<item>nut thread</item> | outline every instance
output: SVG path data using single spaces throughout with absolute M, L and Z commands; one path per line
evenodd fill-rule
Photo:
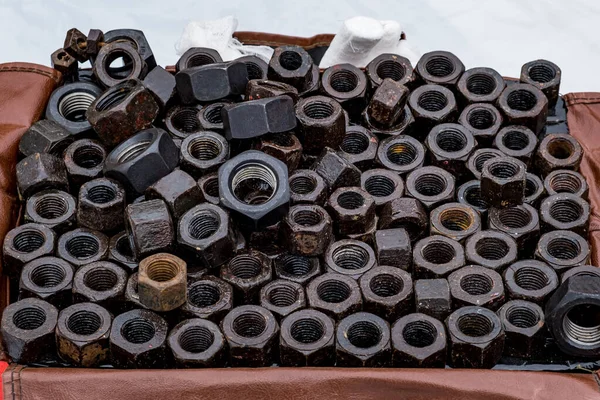
M 437 330 L 433 324 L 428 321 L 423 320 L 421 321 L 412 321 L 405 326 L 402 332 L 402 337 L 408 345 L 418 348 L 423 348 L 432 345 L 435 341 L 438 334 Z
M 66 323 L 68 330 L 78 335 L 86 336 L 91 335 L 98 331 L 101 327 L 102 321 L 101 317 L 97 313 L 87 310 L 82 310 L 74 313 L 67 319 Z
M 325 333 L 325 328 L 321 322 L 316 319 L 307 318 L 299 319 L 293 323 L 290 328 L 290 333 L 293 339 L 301 343 L 305 344 L 309 344 L 314 343 L 321 339 Z
M 207 350 L 214 342 L 214 335 L 208 328 L 201 326 L 190 326 L 179 335 L 178 343 L 183 350 L 190 353 L 201 353 Z
M 347 333 L 347 338 L 352 345 L 361 348 L 369 348 L 378 345 L 382 338 L 382 333 L 379 326 L 369 321 L 359 321 L 349 326 Z

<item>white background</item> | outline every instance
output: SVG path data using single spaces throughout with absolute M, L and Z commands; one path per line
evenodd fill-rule
M 570 0 L 509 0 L 505 1 L 477 0 L 448 1 L 438 0 L 364 0 L 327 1 L 323 0 L 163 0 L 159 1 L 147 0 L 0 0 L 0 62 L 21 61 L 49 64 L 49 55 L 62 45 L 66 30 L 74 26 L 86 34 L 91 27 L 106 31 L 118 28 L 137 28 L 145 32 L 159 64 L 164 65 L 174 64 L 177 58 L 173 47 L 187 22 L 193 20 L 214 19 L 234 14 L 239 20 L 239 30 L 252 30 L 302 36 L 311 36 L 318 33 L 336 33 L 344 19 L 359 15 L 363 15 L 379 19 L 394 19 L 399 21 L 412 44 L 422 52 L 441 49 L 451 51 L 461 58 L 466 67 L 489 66 L 506 76 L 518 76 L 522 64 L 532 59 L 545 58 L 557 63 L 563 69 L 561 93 L 580 91 L 600 91 L 600 1 Z

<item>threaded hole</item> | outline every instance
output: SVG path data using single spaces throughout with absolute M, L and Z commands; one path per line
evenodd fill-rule
M 106 58 L 104 64 L 104 68 L 108 76 L 114 79 L 120 80 L 125 78 L 129 78 L 133 72 L 132 64 L 133 66 L 133 61 L 129 52 L 122 49 L 114 49 Z M 124 78 L 123 71 L 127 74 Z M 133 40 L 129 42 L 133 44 Z
M 462 150 L 466 147 L 467 143 L 467 137 L 461 130 L 452 128 L 446 128 L 437 135 L 436 139 L 436 143 L 443 151 L 450 152 L 457 152 Z
M 123 84 L 121 84 L 110 89 L 102 95 L 102 97 L 96 104 L 96 111 L 104 111 L 112 108 L 116 106 L 122 102 L 132 91 L 136 84 L 135 82 L 126 82 Z
M 65 95 L 59 100 L 58 107 L 59 114 L 69 121 L 78 122 L 86 121 L 86 112 L 91 104 L 96 100 L 96 96 L 93 94 L 81 91 L 82 92 L 73 92 Z
M 201 326 L 190 326 L 181 333 L 178 339 L 179 346 L 185 351 L 191 353 L 201 353 L 209 349 L 214 342 L 214 335 L 208 328 Z
M 36 286 L 45 288 L 49 288 L 54 287 L 60 284 L 64 281 L 66 277 L 66 273 L 62 267 L 58 265 L 50 264 L 44 264 L 35 267 L 31 272 L 30 279 Z
M 533 93 L 528 90 L 523 89 L 519 89 L 509 93 L 507 99 L 507 105 L 512 109 L 520 111 L 528 111 L 534 108 L 537 103 L 536 97 Z
M 398 143 L 395 143 L 388 147 L 386 154 L 387 159 L 392 163 L 399 166 L 405 166 L 409 165 L 415 161 L 418 155 L 418 151 L 415 146 L 408 142 L 402 142 Z
M 351 289 L 349 285 L 343 281 L 335 280 L 327 280 L 320 283 L 317 287 L 317 294 L 319 298 L 323 301 L 330 303 L 340 303 L 346 300 L 350 297 L 351 293 Z
M 189 143 L 188 147 L 188 151 L 192 157 L 198 160 L 206 161 L 214 159 L 218 157 L 221 153 L 223 149 L 220 142 L 214 138 L 203 136 L 205 137 L 197 137 L 192 139 Z
M 528 209 L 523 207 L 513 207 L 511 208 L 498 209 L 497 212 L 498 219 L 501 224 L 509 228 L 519 229 L 525 227 L 532 222 L 532 216 Z
M 554 79 L 556 75 L 556 71 L 551 67 L 547 65 L 543 64 L 539 64 L 531 67 L 528 72 L 531 79 L 536 82 L 541 83 L 547 83 Z
M 461 209 L 449 209 L 441 212 L 439 217 L 442 225 L 447 229 L 453 231 L 463 231 L 467 230 L 472 226 L 473 222 L 472 216 L 467 212 Z
M 192 56 L 187 60 L 186 67 L 188 68 L 201 66 L 210 64 L 218 62 L 213 57 L 205 53 L 199 53 Z
M 245 62 L 245 63 L 249 81 L 250 80 L 257 79 L 262 79 L 264 78 L 264 74 L 262 69 L 258 64 L 251 62 Z
M 171 122 L 174 128 L 181 132 L 190 133 L 195 132 L 201 129 L 200 121 L 198 117 L 198 109 L 190 107 L 186 108 L 179 108 L 171 117 Z
M 424 196 L 436 196 L 442 193 L 447 187 L 447 183 L 441 176 L 432 174 L 425 174 L 418 176 L 414 183 L 415 190 L 420 194 Z
M 576 342 L 592 346 L 597 346 L 600 342 L 600 307 L 589 304 L 581 304 L 572 308 L 563 319 L 563 330 L 570 339 Z
M 553 203 L 550 207 L 549 213 L 552 218 L 560 222 L 565 223 L 570 223 L 575 221 L 579 219 L 583 214 L 583 210 L 580 204 L 573 200 L 565 199 L 567 200 L 558 200 Z
M 443 109 L 448 104 L 448 100 L 445 94 L 441 92 L 437 91 L 429 91 L 421 94 L 419 97 L 417 102 L 420 107 L 430 112 L 437 112 Z
M 304 105 L 303 112 L 309 117 L 313 119 L 322 119 L 330 117 L 334 112 L 334 108 L 331 104 L 320 101 L 314 101 Z
M 550 255 L 558 259 L 565 260 L 571 260 L 575 258 L 580 254 L 581 250 L 579 244 L 574 239 L 566 238 L 555 238 L 550 241 L 547 246 L 547 250 Z
M 567 159 L 572 155 L 575 150 L 573 144 L 569 141 L 565 139 L 561 138 L 555 138 L 548 143 L 547 149 L 549 154 L 553 157 L 557 159 Z
M 147 274 L 150 279 L 157 282 L 165 282 L 170 280 L 176 277 L 179 272 L 179 266 L 175 262 L 168 260 L 156 260 L 148 264 L 147 269 Z
M 438 334 L 437 330 L 431 322 L 422 320 L 424 321 L 413 321 L 408 323 L 404 328 L 402 334 L 403 338 L 408 345 L 418 348 L 423 348 L 432 345 L 435 341 Z
M 579 192 L 581 190 L 583 183 L 579 177 L 570 172 L 566 172 L 566 171 L 553 174 L 549 181 L 549 185 L 552 190 L 557 193 L 570 193 L 574 194 Z
M 248 311 L 234 319 L 233 324 L 233 330 L 239 335 L 243 337 L 251 338 L 259 336 L 265 331 L 266 327 L 266 321 L 263 315 L 257 312 L 252 311 Z
M 317 185 L 317 181 L 314 177 L 310 176 L 305 176 L 299 175 L 301 176 L 296 176 L 292 177 L 289 183 L 290 187 L 290 190 L 296 194 L 303 195 L 310 194 L 315 190 Z
M 382 333 L 379 326 L 369 321 L 357 321 L 348 328 L 347 337 L 350 343 L 354 346 L 360 348 L 369 348 L 378 345 L 382 338 Z
M 481 73 L 477 73 L 472 75 L 467 79 L 466 84 L 467 90 L 472 93 L 478 95 L 488 95 L 492 93 L 497 87 L 496 81 L 493 76 Z
M 264 165 L 255 163 L 247 163 L 235 173 L 231 181 L 231 186 L 236 197 L 240 201 L 246 204 L 253 205 L 258 205 L 263 204 L 270 200 L 274 193 L 277 187 L 277 179 L 273 171 L 268 167 Z
M 521 328 L 530 328 L 536 325 L 540 320 L 540 316 L 533 310 L 529 308 L 521 306 L 513 306 L 508 309 L 506 313 L 506 317 L 509 323 L 516 327 Z
M 334 250 L 332 254 L 332 260 L 337 266 L 345 270 L 357 270 L 365 267 L 369 260 L 369 254 L 363 247 L 352 244 L 348 244 L 339 247 Z
M 506 256 L 509 251 L 509 247 L 507 243 L 503 240 L 498 238 L 489 237 L 485 237 L 477 241 L 475 248 L 476 253 L 483 258 L 489 260 L 499 260 Z
M 364 185 L 366 190 L 371 196 L 378 197 L 386 197 L 392 195 L 396 189 L 396 185 L 394 181 L 390 178 L 386 176 L 382 175 L 373 175 L 366 180 Z
M 337 202 L 339 206 L 345 209 L 350 210 L 358 209 L 365 204 L 365 199 L 361 193 L 352 191 L 348 191 L 340 194 L 337 198 Z
M 100 165 L 104 162 L 105 155 L 102 149 L 96 146 L 92 145 L 78 147 L 73 153 L 73 162 L 78 166 L 82 168 L 89 169 L 94 168 Z
M 128 237 L 124 235 L 119 238 L 116 243 L 116 249 L 118 253 L 129 259 L 134 257 Z
M 220 289 L 216 286 L 211 284 L 205 283 L 199 283 L 190 287 L 188 291 L 188 301 L 196 307 L 203 308 L 212 306 L 218 302 L 221 298 L 221 293 Z
M 293 287 L 288 285 L 282 285 L 271 288 L 267 295 L 268 302 L 277 307 L 288 307 L 295 303 L 299 298 L 299 294 L 297 290 Z
M 68 203 L 63 198 L 58 195 L 52 194 L 46 194 L 36 200 L 34 206 L 35 212 L 41 217 L 45 219 L 54 219 L 59 218 L 65 215 L 69 209 Z
M 295 223 L 299 225 L 307 227 L 314 226 L 320 223 L 323 219 L 323 215 L 319 212 L 315 210 L 303 209 L 297 211 L 293 213 L 292 218 Z
M 487 335 L 491 333 L 493 329 L 493 322 L 490 318 L 486 316 L 481 314 L 474 314 L 469 314 L 463 315 L 458 318 L 457 325 L 458 329 L 464 334 L 471 337 L 479 337 Z
M 102 321 L 101 317 L 97 313 L 90 311 L 85 310 L 81 310 L 76 312 L 69 317 L 67 321 L 67 328 L 72 332 L 78 335 L 86 336 L 91 335 L 98 331 L 102 325 Z
M 396 276 L 391 274 L 386 274 L 384 273 L 373 276 L 369 283 L 369 287 L 372 292 L 378 296 L 383 297 L 389 297 L 394 296 L 400 293 L 404 288 L 404 283 L 402 279 Z
M 493 152 L 481 152 L 475 157 L 474 162 L 475 167 L 478 172 L 481 172 L 484 164 L 487 161 L 491 159 L 499 156 L 499 155 Z
M 46 315 L 45 311 L 39 308 L 35 307 L 28 307 L 19 310 L 14 313 L 13 318 L 13 324 L 18 328 L 24 330 L 32 330 L 36 329 L 40 327 L 45 323 L 46 319 Z
M 65 248 L 69 254 L 75 258 L 80 260 L 85 259 L 97 255 L 101 244 L 99 242 L 96 238 L 89 236 L 76 236 L 66 241 Z
M 531 291 L 535 291 L 540 290 L 546 287 L 549 282 L 549 278 L 543 270 L 537 268 L 531 267 L 524 267 L 517 269 L 514 273 L 514 278 L 515 282 L 520 288 Z
M 34 230 L 27 230 L 17 234 L 13 240 L 13 247 L 18 251 L 24 253 L 30 253 L 42 247 L 45 242 L 45 237 L 41 232 Z
M 474 109 L 468 113 L 467 118 L 469 125 L 476 129 L 480 130 L 484 130 L 492 127 L 495 122 L 495 115 L 488 109 L 483 108 L 479 109 Z
M 470 274 L 463 277 L 460 281 L 460 286 L 462 290 L 471 295 L 476 296 L 480 295 L 484 295 L 488 293 L 492 290 L 493 286 L 492 280 L 489 276 L 482 274 Z
M 143 141 L 133 144 L 124 150 L 119 154 L 117 162 L 120 163 L 124 163 L 128 161 L 132 160 L 139 156 L 142 153 L 149 147 L 151 142 L 149 141 Z
M 291 71 L 296 70 L 301 67 L 302 63 L 302 59 L 301 55 L 294 51 L 283 51 L 279 57 L 279 62 L 282 67 L 287 70 Z
M 293 339 L 300 343 L 307 344 L 315 343 L 323 337 L 325 333 L 325 328 L 321 322 L 316 319 L 307 318 L 303 318 L 293 322 L 290 328 L 290 333 Z
M 262 268 L 262 264 L 260 259 L 251 255 L 238 255 L 231 260 L 229 264 L 230 269 L 232 274 L 237 277 L 241 279 L 251 279 L 258 276 L 261 272 Z
M 155 329 L 152 323 L 142 318 L 134 318 L 124 323 L 121 329 L 121 332 L 125 340 L 131 343 L 136 344 L 142 344 L 147 342 L 151 340 L 155 335 Z
M 290 275 L 297 276 L 303 276 L 307 274 L 311 271 L 313 267 L 312 263 L 310 259 L 306 257 L 292 255 L 288 255 L 283 258 L 281 267 L 283 272 Z
M 87 199 L 92 202 L 98 204 L 104 204 L 109 202 L 115 200 L 117 194 L 114 188 L 109 186 L 103 185 L 99 185 L 93 187 L 88 190 Z
M 115 287 L 118 281 L 118 278 L 115 272 L 109 269 L 101 268 L 95 268 L 89 270 L 84 276 L 83 281 L 86 286 L 92 290 L 101 292 L 109 290 Z
M 340 147 L 343 152 L 350 154 L 360 154 L 367 150 L 370 144 L 370 140 L 368 136 L 361 132 L 351 131 L 346 134 L 343 139 L 342 143 Z
M 502 138 L 502 142 L 505 147 L 511 150 L 518 151 L 525 149 L 530 143 L 528 135 L 521 131 L 508 131 Z
M 224 103 L 217 103 L 207 106 L 204 110 L 204 117 L 209 123 L 214 124 L 221 124 L 223 123 L 221 111 L 224 106 Z
M 495 177 L 504 179 L 513 177 L 517 174 L 519 170 L 518 166 L 517 166 L 512 163 L 500 161 L 492 162 L 489 168 L 489 172 Z
M 378 64 L 376 71 L 377 76 L 382 79 L 389 78 L 395 81 L 399 81 L 405 77 L 406 73 L 406 69 L 402 64 L 397 62 L 393 60 L 385 60 Z
M 488 205 L 482 197 L 481 194 L 480 185 L 475 185 L 477 186 L 472 186 L 467 189 L 464 196 L 467 203 L 477 208 L 482 209 L 487 209 Z
M 441 78 L 451 75 L 455 71 L 455 67 L 453 61 L 447 57 L 443 56 L 436 56 L 429 59 L 425 65 L 426 70 L 430 75 Z
M 347 70 L 340 70 L 333 72 L 330 76 L 329 83 L 335 91 L 345 93 L 350 92 L 356 88 L 358 84 L 358 76 L 354 72 Z
M 532 196 L 538 191 L 539 187 L 537 182 L 529 176 L 526 176 L 525 186 L 524 197 L 528 197 Z
M 189 232 L 191 237 L 197 240 L 205 239 L 213 235 L 219 229 L 220 225 L 220 219 L 217 214 L 211 211 L 201 211 L 194 216 L 191 220 L 189 224 Z
M 428 242 L 423 248 L 422 251 L 422 255 L 425 260 L 430 263 L 435 264 L 445 264 L 451 262 L 456 255 L 456 252 L 453 246 L 443 241 L 434 241 L 436 240 Z

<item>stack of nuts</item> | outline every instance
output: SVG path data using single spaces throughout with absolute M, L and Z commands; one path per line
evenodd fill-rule
M 1 331 L 6 350 L 16 363 L 61 363 L 86 367 L 110 364 L 119 368 L 308 366 L 373 367 L 452 367 L 491 368 L 504 356 L 540 361 L 549 334 L 561 351 L 576 359 L 600 356 L 600 328 L 596 319 L 600 300 L 600 273 L 588 264 L 588 185 L 578 170 L 583 148 L 567 131 L 565 106 L 559 96 L 560 68 L 540 59 L 523 65 L 520 81 L 504 79 L 492 68 L 468 68 L 451 52 L 436 51 L 425 54 L 414 68 L 405 57 L 385 53 L 373 59 L 364 70 L 348 64 L 335 65 L 321 72 L 303 47 L 278 46 L 269 62 L 252 55 L 225 63 L 214 49 L 190 48 L 177 63 L 174 74 L 158 66 L 143 33 L 135 30 L 91 31 L 87 36 L 72 28 L 63 47 L 52 55 L 53 66 L 63 73 L 65 83 L 51 94 L 44 118 L 24 133 L 19 148 L 21 160 L 16 167 L 19 196 L 23 203 L 23 223 L 8 233 L 3 243 L 4 268 L 20 298 L 3 311 Z M 93 70 L 78 69 L 78 63 L 90 60 Z

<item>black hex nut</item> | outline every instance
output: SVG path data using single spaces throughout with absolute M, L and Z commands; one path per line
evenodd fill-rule
M 393 229 L 380 229 L 376 231 L 374 241 L 374 248 L 378 264 L 381 266 L 389 266 L 399 268 L 405 270 L 410 270 L 412 263 L 412 250 L 410 238 L 407 232 L 404 228 L 397 228 Z
M 503 325 L 505 336 L 504 354 L 512 357 L 529 358 L 536 355 L 542 347 L 544 342 L 545 327 L 544 314 L 542 309 L 539 305 L 522 300 L 512 300 L 503 305 L 497 313 Z
M 387 77 L 388 78 L 402 85 L 411 87 L 415 78 L 414 71 L 410 61 L 406 58 L 397 54 L 385 53 L 376 57 L 368 63 L 365 69 L 365 72 L 370 82 L 371 88 L 375 89 L 379 87 Z
M 543 234 L 538 242 L 535 254 L 535 258 L 540 260 L 550 265 L 558 272 L 563 272 L 573 267 L 587 264 L 590 253 L 589 245 L 585 238 L 571 231 L 557 230 Z
M 504 272 L 504 280 L 508 298 L 512 300 L 524 300 L 541 305 L 545 304 L 547 299 L 559 285 L 559 280 L 556 272 L 550 266 L 543 262 L 535 260 L 521 260 L 509 266 Z
M 411 367 L 442 368 L 445 366 L 446 352 L 446 333 L 443 323 L 436 319 L 424 314 L 414 313 L 405 316 L 397 320 L 393 325 L 391 329 L 392 347 L 393 354 L 392 355 L 393 365 L 399 367 Z
M 127 272 L 119 266 L 109 261 L 99 261 L 87 264 L 79 268 L 75 273 L 73 280 L 73 299 L 74 303 L 91 302 L 98 304 L 114 312 L 119 312 L 123 299 L 128 277 Z
M 282 319 L 286 317 L 290 314 L 306 306 L 306 296 L 303 286 L 298 283 L 283 279 L 274 280 L 262 287 L 260 291 L 259 298 L 260 305 L 273 313 L 278 319 Z
M 394 126 L 400 117 L 407 103 L 409 92 L 409 88 L 390 78 L 386 78 L 382 82 L 380 86 L 376 89 L 371 98 L 366 110 L 369 121 L 373 124 L 377 124 L 382 127 L 387 128 Z
M 494 146 L 507 155 L 518 159 L 522 161 L 527 165 L 530 165 L 536 148 L 537 148 L 538 140 L 535 134 L 528 127 L 512 125 L 502 128 L 497 134 L 494 140 Z
M 272 280 L 272 260 L 263 253 L 255 250 L 250 250 L 239 254 L 234 257 L 224 266 L 220 269 L 220 278 L 231 284 L 234 289 L 234 297 L 237 304 L 250 304 L 258 299 L 261 288 Z
M 382 167 L 396 172 L 400 174 L 408 173 L 423 166 L 425 159 L 425 147 L 416 138 L 406 135 L 397 135 L 380 141 L 377 153 L 377 161 Z
M 367 129 L 358 125 L 354 125 L 347 127 L 345 136 L 339 148 L 340 154 L 349 160 L 353 164 L 363 171 L 368 170 L 372 168 L 376 158 L 379 141 L 376 135 L 375 135 Z
M 446 86 L 453 89 L 455 88 L 460 78 L 465 71 L 465 67 L 458 57 L 451 53 L 446 51 L 433 51 L 422 55 L 417 64 L 415 70 L 419 77 L 427 84 L 437 84 Z
M 355 279 L 359 279 L 364 274 L 375 267 L 377 261 L 373 250 L 371 246 L 361 241 L 350 239 L 344 239 L 333 242 L 328 247 L 324 256 L 324 263 L 328 271 L 339 274 L 349 276 Z
M 481 196 L 480 181 L 478 180 L 472 180 L 465 183 L 458 187 L 456 196 L 458 203 L 463 204 L 469 206 L 475 210 L 480 213 L 481 218 L 484 222 L 486 220 L 488 205 L 485 201 Z
M 81 186 L 78 199 L 77 221 L 79 226 L 103 232 L 113 232 L 123 228 L 123 221 L 122 216 L 125 210 L 126 202 L 124 188 L 117 182 L 107 178 L 99 178 L 87 182 Z
M 391 365 L 391 336 L 389 323 L 383 319 L 373 314 L 365 312 L 358 312 L 344 318 L 338 323 L 336 331 L 337 366 L 352 367 L 385 367 Z
M 389 321 L 394 321 L 410 312 L 414 307 L 413 282 L 410 273 L 395 267 L 383 266 L 379 266 L 374 268 L 367 272 L 360 278 L 359 283 L 364 299 L 364 310 L 375 314 Z
M 176 325 L 170 332 L 167 341 L 175 362 L 175 365 L 179 367 L 224 367 L 226 363 L 227 353 L 227 346 L 225 338 L 220 329 L 216 323 L 198 318 L 183 321 Z
M 409 97 L 408 103 L 411 109 L 415 119 L 416 129 L 424 136 L 436 125 L 447 122 L 454 122 L 457 111 L 457 104 L 453 93 L 445 87 L 438 85 L 430 84 L 426 84 L 412 91 Z
M 416 312 L 427 315 L 439 320 L 444 320 L 451 313 L 452 309 L 451 299 L 448 281 L 445 279 L 419 279 L 415 281 L 414 293 L 415 291 L 415 298 Z
M 467 168 L 476 180 L 481 180 L 481 174 L 484 163 L 490 159 L 496 157 L 501 157 L 506 155 L 498 149 L 490 148 L 481 148 L 474 151 L 468 159 L 466 163 Z
M 315 66 L 311 56 L 301 46 L 281 46 L 276 48 L 270 60 L 268 70 L 268 78 L 272 80 L 278 81 L 292 85 L 300 92 L 304 92 L 310 89 L 318 83 L 318 73 L 316 83 L 314 77 L 313 70 Z
M 268 73 L 268 64 L 261 58 L 255 55 L 247 55 L 249 56 L 240 57 L 235 60 L 242 62 L 246 65 L 247 72 L 249 80 L 266 80 Z
M 96 84 L 87 82 L 73 82 L 75 83 L 66 84 L 55 89 L 50 96 L 45 112 L 46 118 L 57 123 L 68 131 L 77 136 L 88 135 L 92 132 L 92 128 L 86 117 L 86 113 L 90 105 L 102 94 L 102 90 Z
M 336 99 L 349 114 L 351 119 L 360 119 L 360 113 L 364 110 L 367 103 L 367 94 L 368 82 L 364 72 L 357 67 L 351 64 L 344 63 L 332 66 L 328 68 L 323 72 L 321 80 L 321 91 L 330 97 Z
M 127 41 L 131 43 L 145 62 L 149 70 L 152 70 L 156 65 L 155 58 L 144 33 L 140 30 L 128 29 L 117 29 L 109 31 L 104 34 L 105 43 L 109 43 L 117 41 Z
M 336 149 L 340 146 L 345 135 L 347 121 L 340 103 L 334 99 L 324 96 L 312 96 L 300 100 L 296 105 L 296 115 L 298 122 L 298 132 L 303 144 L 304 151 L 308 154 L 317 155 L 328 147 Z
M 116 41 L 109 43 L 107 42 L 99 51 L 94 62 L 92 70 L 95 78 L 101 85 L 108 88 L 113 87 L 129 79 L 143 79 L 148 71 L 148 67 L 133 44 L 126 41 Z M 118 58 L 122 58 L 128 61 L 126 68 L 122 74 L 110 69 L 111 63 Z
M 74 139 L 67 130 L 57 123 L 48 119 L 44 119 L 35 123 L 24 133 L 19 142 L 19 153 L 20 157 L 27 157 L 36 153 L 49 153 L 61 158 L 64 150 L 72 143 Z
M 306 288 L 307 299 L 309 307 L 323 312 L 338 321 L 347 316 L 362 309 L 362 297 L 359 285 L 356 280 L 349 276 L 335 273 L 326 273 L 317 277 L 310 282 Z
M 143 85 L 150 91 L 161 110 L 164 110 L 167 105 L 172 101 L 176 93 L 176 84 L 175 77 L 161 66 L 157 66 L 150 71 L 142 81 Z
M 449 274 L 465 265 L 465 254 L 462 245 L 457 241 L 441 235 L 433 235 L 420 240 L 414 245 L 413 252 L 413 260 L 415 276 L 419 278 L 443 278 L 448 276 Z
M 304 286 L 315 277 L 321 274 L 321 265 L 318 257 L 310 257 L 288 254 L 287 253 L 277 256 L 274 260 L 274 273 L 277 278 L 289 280 L 304 285 Z
M 548 108 L 553 109 L 557 102 L 559 95 L 561 76 L 561 69 L 555 64 L 547 60 L 539 59 L 524 64 L 521 70 L 520 81 L 537 87 L 545 94 L 548 100 Z
M 229 159 L 230 153 L 230 148 L 229 144 L 222 135 L 209 131 L 202 132 L 191 134 L 184 139 L 181 145 L 180 154 L 180 167 L 185 171 L 197 179 L 210 172 L 216 171 L 224 163 Z
M 361 188 L 371 195 L 378 210 L 384 209 L 385 205 L 397 198 L 403 197 L 404 193 L 404 181 L 398 174 L 393 171 L 381 168 L 374 168 L 363 172 L 361 175 Z
M 503 120 L 501 115 L 497 108 L 490 104 L 486 103 L 473 103 L 464 108 L 458 119 L 459 123 L 471 131 L 475 138 L 481 146 L 489 146 L 493 143 L 494 139 L 502 125 Z
M 25 199 L 42 190 L 53 189 L 68 191 L 69 185 L 65 166 L 63 161 L 57 157 L 47 153 L 36 153 L 27 157 L 19 162 L 16 167 L 17 189 L 21 198 Z
M 85 228 L 78 228 L 65 233 L 59 237 L 56 252 L 57 256 L 69 262 L 78 268 L 84 265 L 106 259 L 108 251 L 108 238 L 103 233 Z
M 156 199 L 128 205 L 125 211 L 125 222 L 127 233 L 130 238 L 131 246 L 135 257 L 139 260 L 153 254 L 163 252 L 169 252 L 172 248 L 175 237 L 175 231 L 171 215 L 165 202 L 159 199 Z
M 485 161 L 482 168 L 481 183 L 481 194 L 483 199 L 491 206 L 501 208 L 519 205 L 523 203 L 525 191 L 526 172 L 527 168 L 523 162 L 511 157 L 505 156 L 501 157 L 495 157 Z
M 502 270 L 504 267 L 513 263 L 517 260 L 517 253 L 518 251 L 516 241 L 509 235 L 503 232 L 491 230 L 484 230 L 476 233 L 469 237 L 465 244 L 465 254 L 468 262 L 498 271 Z
M 414 198 L 403 197 L 394 200 L 387 204 L 381 212 L 378 222 L 378 228 L 383 229 L 404 228 L 410 237 L 411 242 L 415 241 L 426 234 L 426 231 L 429 224 L 429 216 L 427 212 L 420 201 Z
M 532 256 L 540 234 L 540 221 L 537 210 L 528 204 L 504 208 L 490 208 L 488 212 L 488 228 L 504 232 L 510 235 L 516 242 L 519 249 L 519 254 L 521 258 Z
M 199 47 L 193 47 L 189 49 L 180 57 L 175 66 L 177 72 L 189 68 L 201 66 L 210 64 L 219 63 L 223 62 L 222 58 L 217 50 L 211 48 Z
M 320 206 L 308 204 L 300 204 L 291 207 L 288 213 L 282 221 L 281 230 L 282 241 L 286 244 L 289 253 L 308 257 L 322 255 L 333 238 L 333 223 L 331 218 L 327 211 Z
M 305 203 L 323 206 L 328 197 L 328 186 L 324 179 L 316 171 L 305 169 L 299 169 L 289 176 L 289 184 L 291 196 L 290 201 L 291 205 Z
M 583 149 L 577 140 L 572 135 L 561 133 L 547 134 L 539 144 L 534 161 L 535 167 L 540 175 L 544 176 L 548 175 L 551 171 L 559 169 L 578 170 L 583 156 Z
M 504 286 L 500 274 L 488 268 L 472 265 L 461 268 L 453 272 L 448 276 L 448 280 L 453 306 L 456 309 L 465 306 L 478 306 L 488 308 L 492 310 L 497 310 L 505 301 Z
M 335 363 L 335 323 L 330 317 L 319 311 L 310 309 L 297 311 L 287 316 L 281 323 L 281 328 L 279 346 L 279 353 L 282 366 L 333 366 Z
M 442 168 L 447 171 L 458 177 L 462 176 L 466 171 L 466 162 L 478 144 L 472 132 L 461 124 L 447 123 L 435 126 L 428 134 L 425 143 L 429 151 L 429 157 L 432 165 Z
M 325 180 L 331 192 L 341 187 L 350 186 L 360 186 L 360 170 L 338 152 L 328 147 L 326 147 L 319 157 L 311 167 L 311 169 L 317 172 Z
M 188 68 L 178 72 L 175 76 L 177 91 L 181 100 L 185 104 L 191 104 L 199 102 L 212 102 L 232 96 L 243 94 L 248 82 L 248 77 L 246 67 L 244 63 L 236 61 L 225 63 L 214 63 L 201 66 Z
M 134 255 L 128 235 L 126 231 L 122 231 L 110 237 L 108 260 L 122 266 L 124 268 L 129 272 L 137 271 L 138 267 L 137 259 Z
M 296 126 L 296 120 L 294 110 L 294 104 L 290 96 L 279 96 L 256 100 L 249 100 L 241 103 L 226 105 L 221 111 L 224 127 L 225 135 L 228 140 L 237 139 L 250 139 L 268 134 L 281 133 L 293 130 Z
M 299 101 L 298 91 L 294 86 L 278 81 L 252 78 L 250 73 L 249 78 L 250 80 L 246 88 L 245 97 L 249 100 L 254 100 L 285 95 L 291 97 L 295 105 Z
M 161 199 L 166 203 L 173 218 L 177 221 L 187 211 L 194 206 L 202 201 L 202 196 L 201 191 L 195 179 L 185 172 L 178 169 L 160 179 L 147 189 L 145 195 L 147 200 L 156 199 Z
M 297 136 L 288 132 L 286 133 L 282 133 L 264 136 L 259 139 L 257 144 L 253 145 L 256 149 L 274 157 L 285 163 L 290 173 L 297 169 L 302 157 L 303 148 L 301 143 Z
M 40 257 L 52 255 L 54 251 L 56 242 L 56 235 L 51 229 L 44 225 L 35 223 L 27 223 L 14 228 L 7 233 L 4 239 L 2 251 L 3 255 L 3 273 L 11 277 L 16 277 L 20 276 L 21 270 L 24 265 Z
M 181 306 L 180 311 L 183 318 L 200 318 L 210 320 L 217 323 L 233 308 L 233 289 L 230 284 L 214 276 L 207 275 L 193 282 L 188 282 L 187 297 L 186 303 Z
M 548 111 L 548 100 L 542 91 L 533 85 L 520 83 L 516 83 L 507 86 L 497 100 L 497 104 L 500 111 L 504 114 L 505 120 L 508 125 L 522 125 L 527 127 L 537 134 L 541 132 L 545 125 Z
M 59 309 L 63 309 L 72 303 L 72 285 L 74 273 L 74 269 L 72 265 L 65 261 L 56 257 L 48 256 L 44 256 L 36 259 L 26 264 L 21 271 L 19 286 L 19 299 L 34 297 L 46 301 L 53 305 Z
M 570 193 L 581 197 L 587 200 L 589 192 L 589 187 L 584 177 L 578 172 L 570 170 L 555 170 L 549 173 L 544 180 L 544 187 L 549 196 L 560 193 Z
M 498 72 L 493 69 L 484 67 L 482 68 L 473 68 L 465 71 L 460 78 L 457 84 L 457 89 L 461 100 L 464 104 L 483 103 L 494 103 L 506 86 L 504 79 Z
M 447 171 L 441 168 L 433 166 L 429 166 L 420 168 L 409 173 L 406 179 L 406 191 L 407 195 L 416 198 L 424 205 L 426 209 L 431 210 L 441 204 L 454 198 L 455 192 L 455 177 Z
M 96 140 L 88 139 L 81 139 L 74 142 L 68 146 L 64 153 L 64 161 L 69 179 L 72 185 L 77 187 L 92 179 L 100 178 L 102 175 L 104 164 L 107 156 L 107 152 L 103 145 Z
M 76 201 L 74 197 L 68 193 L 58 190 L 51 189 L 39 192 L 28 198 L 25 207 L 25 213 L 24 218 L 26 222 L 30 222 L 45 225 L 60 234 L 73 229 L 76 223 L 76 214 L 77 210 Z

